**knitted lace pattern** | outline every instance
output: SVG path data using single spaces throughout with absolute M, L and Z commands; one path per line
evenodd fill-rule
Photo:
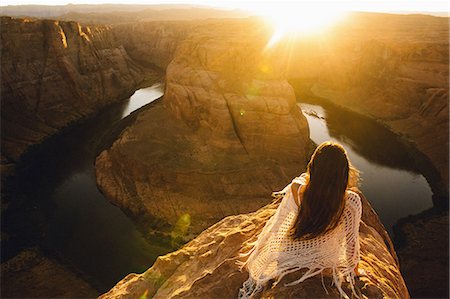
M 305 173 L 296 178 L 280 192 L 285 192 L 283 198 L 274 215 L 269 219 L 251 250 L 245 254 L 249 258 L 240 265 L 249 271 L 249 278 L 244 283 L 239 293 L 239 298 L 249 298 L 259 292 L 269 280 L 275 279 L 277 284 L 286 274 L 303 269 L 308 270 L 297 280 L 285 285 L 294 285 L 320 273 L 326 269 L 330 269 L 333 276 L 333 282 L 342 297 L 349 298 L 342 288 L 342 284 L 345 280 L 349 282 L 352 292 L 357 297 L 354 287 L 354 270 L 359 260 L 359 227 L 362 210 L 360 197 L 354 192 L 347 190 L 345 197 L 345 206 L 341 217 L 336 227 L 322 235 L 309 240 L 295 240 L 290 234 L 290 230 L 294 225 L 299 209 L 294 199 L 291 189 L 292 183 L 305 184 Z

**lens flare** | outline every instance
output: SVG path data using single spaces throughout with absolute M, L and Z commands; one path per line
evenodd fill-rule
M 334 24 L 345 17 L 346 12 L 343 8 L 336 5 L 328 5 L 308 3 L 308 4 L 299 2 L 297 3 L 280 3 L 278 6 L 275 2 L 270 6 L 264 6 L 259 9 L 259 14 L 265 17 L 274 28 L 274 32 L 268 44 L 269 48 L 278 42 L 287 35 L 304 36 L 316 34 L 324 31 Z

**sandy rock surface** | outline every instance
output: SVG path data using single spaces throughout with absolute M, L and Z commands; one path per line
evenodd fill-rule
M 248 276 L 245 270 L 240 272 L 236 263 L 239 259 L 238 253 L 245 250 L 247 242 L 255 240 L 267 221 L 275 211 L 278 204 L 276 200 L 270 204 L 253 213 L 228 217 L 206 230 L 179 250 L 158 258 L 154 265 L 143 274 L 131 274 L 126 277 L 107 293 L 99 297 L 103 299 L 110 298 L 136 298 L 143 295 L 154 298 L 236 298 L 239 289 Z M 390 240 L 378 217 L 367 201 L 363 198 L 363 214 L 360 229 L 361 261 L 358 267 L 366 273 L 359 276 L 357 284 L 364 298 L 409 298 L 409 294 L 399 270 L 398 262 Z M 329 286 L 332 278 L 324 274 L 324 280 L 327 287 L 328 295 L 322 286 L 320 275 L 307 280 L 295 286 L 285 287 L 283 282 L 291 281 L 300 274 L 296 272 L 291 275 L 287 276 L 276 286 L 268 286 L 259 296 L 263 298 L 339 298 L 339 292 L 334 288 Z M 343 287 L 348 291 L 348 284 Z

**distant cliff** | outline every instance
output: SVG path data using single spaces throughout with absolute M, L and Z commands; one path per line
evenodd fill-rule
M 116 30 L 109 26 L 82 26 L 78 23 L 48 20 L 32 20 L 1 17 L 1 121 L 2 165 L 17 162 L 30 146 L 40 143 L 73 122 L 92 115 L 106 106 L 130 96 L 137 89 L 157 79 L 170 61 L 179 38 L 174 32 L 185 32 L 189 26 L 177 26 L 173 23 L 142 25 L 139 31 L 132 26 L 125 28 L 119 26 Z M 140 40 L 146 47 L 145 51 L 133 46 L 132 38 Z
M 68 124 L 93 113 L 113 102 L 130 96 L 146 77 L 143 68 L 135 64 L 127 55 L 122 45 L 117 42 L 110 33 L 108 27 L 83 27 L 73 22 L 39 21 L 1 17 L 2 52 L 1 69 L 2 74 L 1 89 L 2 158 L 15 163 L 29 146 L 41 142 L 47 137 L 57 132 Z
M 122 44 L 128 56 L 134 61 L 140 65 L 146 67 L 156 67 L 165 71 L 165 70 L 173 58 L 176 50 L 180 42 L 182 42 L 198 23 L 194 21 L 160 21 L 158 22 L 135 23 L 113 26 L 112 30 L 116 39 Z
M 318 97 L 375 119 L 403 138 L 413 143 L 420 151 L 426 155 L 439 172 L 440 178 L 433 178 L 432 185 L 436 194 L 448 199 L 449 131 L 449 18 L 445 18 L 419 15 L 398 15 L 355 13 L 350 16 L 327 36 L 322 38 L 299 40 L 292 46 L 296 55 L 292 56 L 289 78 L 301 98 Z
M 236 264 L 239 259 L 238 253 L 245 248 L 247 241 L 254 241 L 265 224 L 277 207 L 277 203 L 272 203 L 251 214 L 232 216 L 226 218 L 206 230 L 179 250 L 158 258 L 154 265 L 142 274 L 131 274 L 126 277 L 107 293 L 99 297 L 100 299 L 138 298 L 142 296 L 149 298 L 236 298 L 239 289 L 248 276 L 247 271 L 240 272 Z M 367 201 L 363 198 L 363 214 L 360 229 L 361 260 L 358 268 L 366 273 L 357 278 L 357 286 L 366 298 L 409 298 L 409 294 L 399 270 L 398 262 L 391 242 L 380 220 Z M 324 281 L 329 294 L 323 288 L 320 274 L 297 285 L 285 288 L 284 283 L 297 279 L 300 273 L 296 272 L 287 276 L 276 286 L 269 286 L 259 296 L 263 298 L 340 298 L 339 294 L 335 287 L 330 287 L 331 277 L 325 274 Z M 344 284 L 344 288 L 350 293 L 348 285 Z
M 229 21 L 221 20 L 205 22 L 196 26 L 178 47 L 172 61 L 167 68 L 165 93 L 163 102 L 140 114 L 135 123 L 126 130 L 109 150 L 105 151 L 97 158 L 96 165 L 98 185 L 107 197 L 141 221 L 147 219 L 146 231 L 153 227 L 188 240 L 225 216 L 252 211 L 267 203 L 266 194 L 281 188 L 304 168 L 310 144 L 307 121 L 297 106 L 293 89 L 285 79 L 286 69 L 278 59 L 277 53 L 264 51 L 269 32 L 257 22 L 250 20 Z M 185 231 L 179 229 L 180 222 L 186 224 Z

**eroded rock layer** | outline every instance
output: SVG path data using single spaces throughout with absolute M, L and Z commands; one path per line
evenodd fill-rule
M 127 129 L 109 150 L 102 153 L 97 159 L 96 164 L 98 184 L 108 198 L 136 216 L 146 215 L 172 232 L 172 236 L 177 237 L 189 227 L 187 239 L 228 215 L 252 211 L 267 203 L 266 194 L 281 188 L 304 168 L 309 143 L 307 122 L 297 106 L 293 89 L 284 79 L 286 67 L 276 59 L 278 53 L 264 49 L 269 37 L 266 29 L 253 20 L 234 21 L 209 21 L 192 29 L 192 33 L 178 46 L 173 60 L 167 68 L 165 96 L 162 103 L 142 113 L 133 125 Z
M 248 276 L 247 271 L 240 272 L 236 263 L 240 259 L 239 252 L 246 250 L 247 243 L 255 240 L 268 219 L 272 216 L 278 204 L 274 202 L 253 213 L 228 217 L 206 230 L 179 250 L 158 258 L 154 265 L 142 274 L 131 274 L 126 277 L 107 293 L 99 297 L 103 299 L 117 298 L 137 298 L 143 296 L 155 298 L 236 298 L 239 289 Z M 363 295 L 369 298 L 409 298 L 409 294 L 399 270 L 398 262 L 390 240 L 378 217 L 365 199 L 363 199 L 363 214 L 360 228 L 361 260 L 358 268 L 366 274 L 360 274 L 357 280 L 357 285 Z M 300 273 L 296 272 L 287 276 L 276 286 L 269 286 L 257 297 L 266 298 L 280 297 L 299 298 L 340 298 L 336 288 L 330 287 L 331 277 L 325 274 L 324 280 L 328 293 L 323 288 L 320 275 L 309 279 L 295 286 L 287 287 L 283 285 L 298 278 Z M 344 289 L 349 293 L 348 285 L 344 285 Z
M 154 79 L 157 74 L 151 69 L 137 63 L 129 57 L 122 43 L 117 39 L 108 26 L 82 26 L 74 22 L 61 22 L 50 20 L 32 20 L 1 17 L 1 40 L 2 44 L 1 57 L 1 92 L 2 164 L 17 162 L 23 153 L 32 145 L 41 143 L 45 138 L 58 132 L 69 124 L 94 113 L 113 102 L 127 98 L 148 79 Z
M 337 28 L 328 34 L 314 39 L 297 40 L 293 47 L 296 54 L 292 56 L 290 74 L 291 81 L 299 94 L 304 97 L 319 97 L 354 111 L 371 117 L 412 143 L 429 158 L 438 171 L 440 178 L 431 178 L 434 192 L 448 199 L 449 94 L 449 42 L 448 37 L 449 19 L 422 15 L 391 15 L 360 13 L 351 15 Z
M 152 67 L 156 67 L 160 69 L 165 70 L 173 58 L 176 50 L 179 44 L 193 29 L 199 21 L 162 21 L 158 22 L 132 23 L 111 27 L 116 39 L 121 42 L 129 57 L 142 66 Z

